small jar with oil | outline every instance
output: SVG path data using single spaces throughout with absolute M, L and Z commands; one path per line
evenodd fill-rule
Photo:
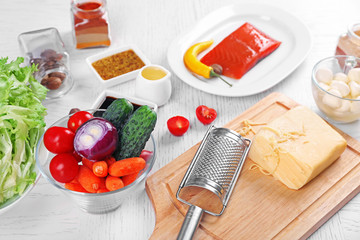
M 135 94 L 136 97 L 144 99 L 154 103 L 159 106 L 163 105 L 170 99 L 171 95 L 171 73 L 166 69 L 161 66 L 157 65 L 147 65 L 141 69 L 136 79 Z

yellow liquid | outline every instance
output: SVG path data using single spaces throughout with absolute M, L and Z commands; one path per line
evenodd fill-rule
M 150 80 L 158 80 L 166 76 L 167 74 L 166 72 L 161 69 L 157 67 L 148 67 L 144 69 L 143 69 L 142 73 L 141 73 L 144 78 Z

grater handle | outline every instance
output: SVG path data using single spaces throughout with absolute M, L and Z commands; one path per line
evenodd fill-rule
M 193 205 L 191 205 L 188 210 L 181 228 L 177 238 L 177 240 L 191 240 L 198 226 L 203 214 L 203 209 Z

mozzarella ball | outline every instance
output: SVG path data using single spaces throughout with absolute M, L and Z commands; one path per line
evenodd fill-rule
M 358 97 L 359 95 L 360 97 L 360 84 L 358 84 L 358 83 L 354 81 L 350 81 L 349 85 L 350 89 L 350 93 L 352 98 L 354 99 Z
M 341 107 L 337 109 L 336 110 L 340 112 L 349 112 L 351 108 L 351 102 L 348 100 L 343 100 L 341 103 Z
M 323 67 L 318 69 L 317 70 L 315 75 L 316 79 L 319 83 L 322 82 L 326 84 L 328 84 L 332 81 L 333 77 L 333 71 L 328 68 Z
M 351 69 L 348 73 L 348 77 L 349 81 L 354 81 L 359 84 L 360 84 L 360 68 L 355 68 Z
M 337 97 L 332 96 L 333 95 L 327 94 L 325 95 L 322 100 L 324 104 L 332 108 L 337 108 L 341 107 L 341 99 L 337 98 L 338 97 L 342 97 L 341 96 L 341 94 L 338 90 L 334 89 L 330 89 L 328 92 L 336 96 L 338 96 Z
M 360 113 L 360 97 L 355 98 L 359 101 L 352 101 L 351 108 L 351 112 L 356 113 Z
M 348 84 L 342 81 L 339 81 L 335 80 L 330 83 L 330 87 L 331 89 L 335 89 L 339 91 L 341 95 L 341 97 L 347 96 L 350 92 L 350 88 L 349 88 Z
M 342 73 L 343 72 L 339 72 L 337 73 L 333 76 L 333 80 L 341 81 L 347 83 L 349 82 L 349 80 L 346 74 Z
M 327 91 L 330 90 L 330 86 L 321 82 L 318 84 L 323 90 Z

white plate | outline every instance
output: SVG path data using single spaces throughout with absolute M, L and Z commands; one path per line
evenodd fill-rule
M 191 86 L 200 90 L 217 95 L 228 96 L 246 96 L 258 93 L 266 90 L 277 84 L 298 67 L 301 62 L 305 59 L 311 48 L 311 36 L 309 31 L 302 21 L 284 10 L 272 6 L 253 4 L 238 4 L 224 7 L 211 13 L 198 22 L 191 30 L 183 34 L 172 42 L 168 50 L 168 61 L 170 66 L 178 77 Z M 203 56 L 227 36 L 246 22 L 249 22 L 257 28 L 282 43 L 275 51 L 258 63 L 239 80 L 225 77 L 225 79 L 233 84 L 232 88 L 217 78 L 207 79 L 197 78 L 188 71 L 183 62 L 183 56 L 186 50 L 192 45 L 198 42 L 206 41 L 212 39 L 214 40 L 213 46 L 200 54 L 199 59 Z

